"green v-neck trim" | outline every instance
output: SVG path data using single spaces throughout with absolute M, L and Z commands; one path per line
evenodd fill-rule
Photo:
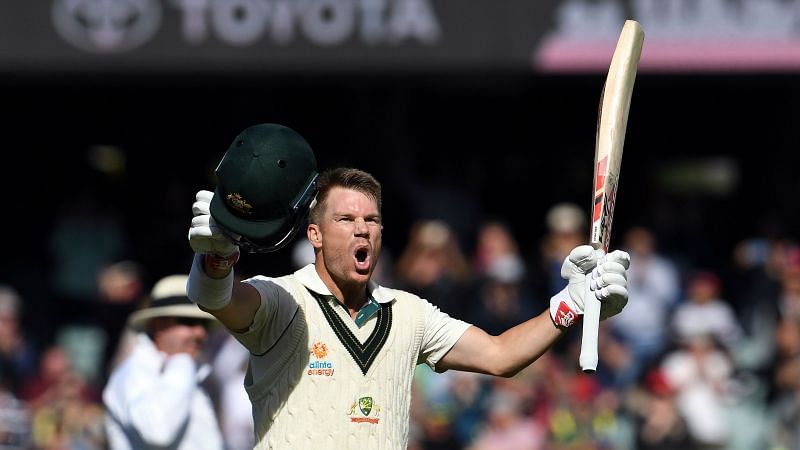
M 362 344 L 347 326 L 331 306 L 327 297 L 308 289 L 317 301 L 327 321 L 338 338 L 361 370 L 364 375 L 366 374 L 387 340 L 391 329 L 392 321 L 391 302 L 382 303 L 378 312 L 376 326 L 366 341 Z

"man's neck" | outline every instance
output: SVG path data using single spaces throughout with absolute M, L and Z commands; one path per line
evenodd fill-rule
M 327 271 L 321 271 L 318 269 L 317 271 L 320 278 L 332 294 L 342 305 L 346 307 L 352 317 L 354 317 L 360 309 L 366 302 L 368 297 L 367 284 L 355 284 L 337 283 L 330 275 Z
M 362 286 L 361 289 L 355 289 L 354 292 L 348 294 L 347 291 L 338 290 L 338 291 L 331 290 L 331 291 L 338 301 L 345 307 L 352 318 L 355 319 L 362 306 L 367 302 L 367 297 L 366 286 Z

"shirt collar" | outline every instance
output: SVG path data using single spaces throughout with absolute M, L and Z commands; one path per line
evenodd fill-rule
M 333 295 L 316 272 L 315 266 L 313 263 L 305 266 L 295 272 L 296 278 L 305 286 L 309 289 L 319 294 L 327 296 Z M 388 303 L 394 300 L 391 290 L 379 285 L 372 280 L 369 280 L 367 287 L 368 296 L 370 296 L 380 303 Z

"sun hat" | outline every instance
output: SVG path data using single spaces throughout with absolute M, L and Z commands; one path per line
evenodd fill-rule
M 190 301 L 186 292 L 186 286 L 188 279 L 188 275 L 180 274 L 165 276 L 155 284 L 150 293 L 146 306 L 136 311 L 129 317 L 128 325 L 135 330 L 144 331 L 151 319 L 158 317 L 181 317 L 212 320 L 216 320 L 212 315 L 203 311 L 195 304 Z

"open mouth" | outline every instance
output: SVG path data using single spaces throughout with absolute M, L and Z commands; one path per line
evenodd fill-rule
M 354 258 L 357 270 L 368 270 L 370 265 L 370 254 L 367 247 L 360 247 L 355 250 L 354 254 Z

